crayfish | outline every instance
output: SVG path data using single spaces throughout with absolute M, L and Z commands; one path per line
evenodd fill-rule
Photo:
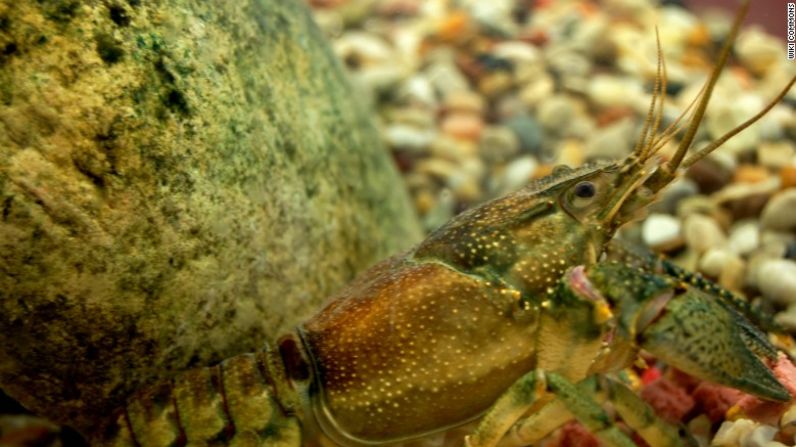
M 368 445 L 405 443 L 473 422 L 478 426 L 462 441 L 472 447 L 533 443 L 572 418 L 577 419 L 607 445 L 630 446 L 635 442 L 611 422 L 597 395 L 607 397 L 625 424 L 652 446 L 694 444 L 688 432 L 658 417 L 615 373 L 632 364 L 643 350 L 689 374 L 774 401 L 790 401 L 791 395 L 765 364 L 779 353 L 752 321 L 757 317 L 742 301 L 703 283 L 687 281 L 654 259 L 632 264 L 605 256 L 619 227 L 639 217 L 683 168 L 692 165 L 765 114 L 790 90 L 796 76 L 766 108 L 710 145 L 687 155 L 749 2 L 744 3 L 715 68 L 697 100 L 686 127 L 679 120 L 660 133 L 666 70 L 659 50 L 658 74 L 646 122 L 634 152 L 621 162 L 592 164 L 578 169 L 561 168 L 515 192 L 460 214 L 411 250 L 378 263 L 331 299 L 327 306 L 295 330 L 261 351 L 231 358 L 214 367 L 191 370 L 135 395 L 102 435 L 102 442 L 114 445 Z M 673 157 L 661 164 L 658 152 L 683 126 L 686 130 Z

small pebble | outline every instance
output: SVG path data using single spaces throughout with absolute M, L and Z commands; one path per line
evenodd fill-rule
M 650 208 L 650 212 L 655 212 L 669 214 L 676 214 L 677 210 L 677 206 L 681 201 L 698 193 L 698 187 L 694 181 L 685 177 L 678 177 L 668 187 L 663 190 L 660 200 L 652 204 Z
M 428 147 L 434 139 L 436 134 L 434 130 L 420 128 L 413 126 L 402 124 L 394 124 L 387 127 L 384 134 L 387 142 L 391 147 L 398 149 L 407 149 L 418 152 L 422 151 Z
M 426 76 L 434 88 L 444 97 L 459 91 L 466 91 L 469 87 L 469 83 L 467 79 L 458 69 L 453 63 L 445 61 L 433 64 L 428 67 L 425 71 Z
M 605 75 L 597 75 L 592 78 L 588 88 L 588 95 L 595 105 L 605 108 L 613 106 L 624 106 L 633 105 L 633 101 L 637 98 L 643 95 L 643 86 L 640 80 L 636 78 Z
M 567 135 L 569 128 L 573 125 L 573 121 L 577 113 L 576 108 L 577 106 L 573 100 L 567 96 L 559 94 L 546 99 L 540 105 L 537 116 L 544 129 L 560 135 Z
M 794 159 L 796 151 L 792 142 L 784 140 L 775 142 L 762 142 L 757 148 L 757 158 L 759 163 L 764 166 L 769 168 L 778 169 L 788 166 L 793 167 Z
M 726 265 L 731 262 L 740 261 L 740 258 L 734 253 L 728 250 L 714 247 L 707 250 L 701 257 L 699 263 L 699 271 L 712 278 L 718 278 L 724 270 Z
M 780 426 L 782 431 L 786 434 L 792 436 L 796 435 L 796 404 L 793 404 L 783 413 L 780 419 Z M 792 307 L 796 312 L 796 306 L 789 306 L 789 311 Z
M 632 147 L 632 139 L 635 129 L 635 125 L 630 119 L 617 122 L 611 125 L 597 130 L 587 142 L 585 148 L 586 157 L 590 160 L 618 160 L 624 158 L 630 151 Z
M 513 131 L 519 140 L 521 150 L 525 153 L 537 156 L 540 156 L 542 151 L 542 144 L 545 139 L 544 130 L 538 121 L 529 115 L 525 114 L 519 114 L 502 123 L 507 127 Z
M 768 443 L 772 441 L 778 430 L 777 428 L 769 425 L 760 425 L 753 430 L 741 439 L 740 447 L 765 447 Z
M 785 259 L 770 259 L 762 262 L 757 269 L 756 276 L 756 283 L 764 297 L 776 303 L 783 304 L 791 304 L 796 303 L 796 262 Z
M 745 221 L 743 222 L 736 223 L 730 231 L 728 246 L 733 253 L 740 255 L 745 255 L 750 253 L 756 249 L 760 243 L 760 237 L 758 225 L 756 221 Z
M 770 35 L 763 32 L 758 28 L 751 28 L 740 33 L 735 46 L 735 51 L 742 63 L 752 71 L 755 75 L 765 75 L 767 71 L 782 61 L 782 43 L 777 39 Z
M 428 150 L 433 157 L 458 162 L 475 157 L 478 150 L 477 146 L 474 142 L 460 139 L 445 135 L 440 135 L 432 142 Z
M 735 447 L 739 446 L 743 438 L 747 437 L 759 424 L 748 419 L 739 419 L 734 421 L 724 421 L 710 444 L 713 446 L 720 447 Z
M 793 304 L 788 306 L 785 311 L 777 313 L 774 318 L 775 322 L 783 327 L 783 329 L 790 331 L 796 331 L 796 305 Z M 796 420 L 796 411 L 793 411 L 794 414 L 790 417 L 788 425 L 791 428 L 788 430 L 796 436 Z
M 784 189 L 791 188 L 796 188 L 796 165 L 788 165 L 790 166 L 785 166 L 780 170 L 779 175 L 781 183 L 781 187 Z
M 519 152 L 520 144 L 518 137 L 511 129 L 506 126 L 487 126 L 482 131 L 479 143 L 479 152 L 486 162 L 490 164 L 507 162 Z
M 497 181 L 496 190 L 496 195 L 503 195 L 507 193 L 512 192 L 526 185 L 533 177 L 534 173 L 537 169 L 538 163 L 534 157 L 530 156 L 523 156 L 513 161 L 507 165 L 504 171 Z
M 693 214 L 686 217 L 683 224 L 683 234 L 687 245 L 697 253 L 703 253 L 710 248 L 724 245 L 726 241 L 726 237 L 722 229 L 715 220 L 707 216 L 699 214 Z
M 457 112 L 471 113 L 479 115 L 484 111 L 484 99 L 479 95 L 470 91 L 457 91 L 446 96 L 443 105 L 448 113 Z
M 449 115 L 444 118 L 441 125 L 442 132 L 453 137 L 473 141 L 477 141 L 480 137 L 484 124 L 482 119 L 477 114 L 457 112 Z
M 455 199 L 453 194 L 447 189 L 443 189 L 439 193 L 434 205 L 423 218 L 423 226 L 427 231 L 431 231 L 446 223 L 454 215 L 455 209 Z
M 791 231 L 796 229 L 796 188 L 789 188 L 774 196 L 768 203 L 762 211 L 760 219 L 763 228 L 781 231 Z
M 770 177 L 768 170 L 764 166 L 750 165 L 739 165 L 736 169 L 733 180 L 737 183 L 759 183 L 764 181 Z
M 421 104 L 428 107 L 435 107 L 437 102 L 433 86 L 426 76 L 416 75 L 405 81 L 399 90 L 398 94 L 404 102 Z
M 681 246 L 683 241 L 681 234 L 681 225 L 679 220 L 669 215 L 663 214 L 652 214 L 643 222 L 642 229 L 642 238 L 646 245 L 655 250 L 666 251 Z
M 564 165 L 572 167 L 576 167 L 582 165 L 585 160 L 585 152 L 583 143 L 578 139 L 568 138 L 561 140 L 554 153 L 556 154 L 555 163 L 557 165 Z
M 696 183 L 703 194 L 710 194 L 719 190 L 729 183 L 733 177 L 732 171 L 719 162 L 712 158 L 708 157 L 699 161 L 690 167 L 686 172 L 686 177 L 690 179 Z
M 519 94 L 520 99 L 529 107 L 535 107 L 543 100 L 551 96 L 555 90 L 555 83 L 552 77 L 548 75 L 544 75 L 531 82 L 522 89 Z

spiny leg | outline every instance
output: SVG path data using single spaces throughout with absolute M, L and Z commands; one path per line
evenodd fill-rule
M 682 427 L 670 423 L 660 418 L 651 407 L 626 385 L 618 380 L 606 376 L 603 385 L 608 394 L 608 398 L 612 403 L 614 408 L 625 423 L 631 428 L 648 444 L 652 447 L 666 447 L 695 446 L 699 444 Z
M 488 412 L 473 434 L 465 438 L 465 444 L 469 447 L 488 447 L 495 446 L 516 421 L 542 396 L 547 392 L 551 393 L 561 400 L 569 411 L 607 446 L 628 447 L 635 447 L 634 442 L 615 426 L 602 408 L 586 393 L 558 374 L 535 370 L 526 374 L 515 382 L 498 400 Z
M 529 414 L 514 424 L 500 441 L 498 447 L 522 447 L 535 444 L 566 423 L 572 420 L 574 416 L 560 399 L 554 399 L 535 412 Z M 579 392 L 593 394 L 595 401 L 601 404 L 605 399 L 604 393 L 595 394 L 597 381 L 595 377 L 590 377 L 576 384 Z

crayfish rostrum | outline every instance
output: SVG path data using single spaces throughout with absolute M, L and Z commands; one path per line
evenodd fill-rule
M 642 349 L 687 373 L 773 401 L 790 401 L 791 395 L 765 364 L 777 358 L 777 350 L 751 321 L 755 316 L 738 300 L 672 273 L 655 260 L 632 264 L 604 257 L 619 227 L 638 217 L 682 168 L 690 166 L 762 116 L 788 92 L 796 78 L 761 112 L 703 149 L 687 156 L 715 83 L 723 67 L 749 2 L 739 12 L 716 66 L 684 126 L 673 125 L 660 133 L 666 70 L 659 52 L 658 76 L 646 124 L 634 152 L 621 162 L 589 165 L 578 169 L 562 168 L 512 194 L 464 212 L 440 228 L 413 249 L 375 265 L 331 299 L 323 310 L 262 352 L 233 357 L 212 368 L 195 369 L 135 395 L 102 435 L 103 442 L 116 445 L 292 445 L 308 444 L 375 445 L 411 441 L 481 419 L 472 433 L 461 441 L 470 446 L 493 446 L 502 440 L 519 445 L 533 442 L 574 417 L 608 445 L 636 445 L 610 421 L 597 396 L 608 396 L 623 422 L 652 446 L 693 444 L 689 434 L 658 418 L 615 373 L 634 363 Z M 673 157 L 660 165 L 658 152 L 682 127 L 686 130 Z

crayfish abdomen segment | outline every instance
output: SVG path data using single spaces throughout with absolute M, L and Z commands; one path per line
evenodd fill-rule
M 316 380 L 322 393 L 313 401 L 321 426 L 339 442 L 354 444 L 358 442 L 389 442 L 416 437 L 460 424 L 479 415 L 512 383 L 525 372 L 533 367 L 536 323 L 530 319 L 520 321 L 511 317 L 511 302 L 520 299 L 518 294 L 478 277 L 464 274 L 443 264 L 394 258 L 365 274 L 354 287 L 345 289 L 329 306 L 303 325 L 301 332 L 315 365 Z
M 284 412 L 276 398 L 267 363 L 266 352 L 239 355 L 226 360 L 215 367 L 194 369 L 182 373 L 173 380 L 148 388 L 131 399 L 107 434 L 113 445 L 138 446 L 231 445 L 271 445 L 300 446 L 301 436 L 298 421 Z

